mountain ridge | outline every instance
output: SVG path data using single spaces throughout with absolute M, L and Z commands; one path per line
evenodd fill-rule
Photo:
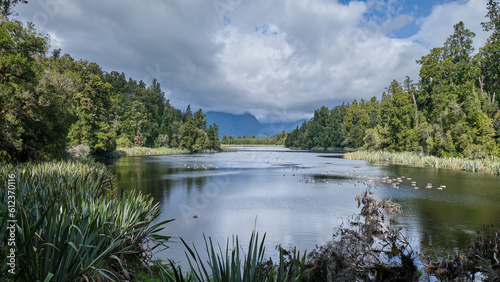
M 300 126 L 306 119 L 293 122 L 283 123 L 260 123 L 255 116 L 249 113 L 239 114 L 239 115 L 221 112 L 210 111 L 205 114 L 209 124 L 216 123 L 219 127 L 219 134 L 222 138 L 223 135 L 230 136 L 232 135 L 236 138 L 245 135 L 254 136 L 258 138 L 268 137 L 280 133 L 284 130 L 288 132 L 296 128 L 296 126 Z

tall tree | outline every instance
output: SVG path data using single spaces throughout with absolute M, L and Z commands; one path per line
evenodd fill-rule
M 47 112 L 47 102 L 52 100 L 53 96 L 42 95 L 36 92 L 36 86 L 38 82 L 37 70 L 40 66 L 39 60 L 44 54 L 47 48 L 47 43 L 45 38 L 39 36 L 31 24 L 25 29 L 19 21 L 7 21 L 3 19 L 0 22 L 0 145 L 0 159 L 11 159 L 26 160 L 44 154 L 43 145 L 38 142 L 30 142 L 31 138 L 36 137 L 36 129 L 46 122 L 51 123 L 58 120 L 51 120 L 43 114 Z M 39 138 L 44 139 L 48 136 L 40 135 Z
M 0 0 L 0 7 L 3 18 L 4 17 L 10 16 L 12 13 L 12 8 L 19 3 L 23 3 L 25 4 L 29 2 L 26 0 Z
M 491 103 L 496 100 L 499 105 L 500 103 L 500 6 L 497 1 L 489 0 L 487 6 L 488 12 L 486 16 L 488 21 L 482 23 L 483 29 L 492 32 L 485 45 L 481 49 L 480 53 L 482 69 L 482 75 L 479 79 L 481 91 L 487 92 L 491 96 L 490 101 Z
M 73 124 L 69 134 L 70 141 L 72 145 L 84 144 L 90 147 L 91 153 L 99 155 L 113 151 L 116 146 L 116 132 L 113 131 L 110 118 L 112 86 L 104 81 L 101 69 L 97 64 L 82 62 L 84 66 L 82 77 L 82 87 L 76 97 L 78 110 L 78 120 Z

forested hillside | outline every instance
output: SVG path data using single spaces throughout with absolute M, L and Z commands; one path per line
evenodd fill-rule
M 89 146 L 91 154 L 103 155 L 114 150 L 117 146 L 165 146 L 188 149 L 194 152 L 206 149 L 218 149 L 220 145 L 217 125 L 208 125 L 204 114 L 201 109 L 192 114 L 190 107 L 184 112 L 173 107 L 165 98 L 159 83 L 154 79 L 149 86 L 144 82 L 126 78 L 124 73 L 103 71 L 99 65 L 82 60 L 78 61 L 67 54 L 61 56 L 61 50 L 49 51 L 49 39 L 38 33 L 33 25 L 24 26 L 19 22 L 2 17 L 0 25 L 0 160 L 8 161 L 13 160 L 24 161 L 32 159 L 47 160 L 64 156 L 68 146 L 81 145 Z
M 369 100 L 354 101 L 337 106 L 330 110 L 326 106 L 316 110 L 312 119 L 289 133 L 286 142 L 286 147 L 305 148 L 351 148 L 382 149 L 392 151 L 412 151 L 441 156 L 448 155 L 481 158 L 490 155 L 500 155 L 500 113 L 499 108 L 500 96 L 500 6 L 496 1 L 489 1 L 488 6 L 487 22 L 482 23 L 484 30 L 492 32 L 485 45 L 476 52 L 473 47 L 474 33 L 468 30 L 461 21 L 454 26 L 454 32 L 441 47 L 435 48 L 416 62 L 421 65 L 419 81 L 415 82 L 408 78 L 403 82 L 394 81 L 387 87 L 380 100 L 374 97 Z

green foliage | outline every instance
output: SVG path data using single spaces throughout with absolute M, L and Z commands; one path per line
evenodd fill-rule
M 227 145 L 236 145 L 238 146 L 243 145 L 258 146 L 281 145 L 281 146 L 285 145 L 285 141 L 287 137 L 287 133 L 283 130 L 282 132 L 277 134 L 273 136 L 261 138 L 257 138 L 254 136 L 244 135 L 234 139 L 234 135 L 228 137 L 225 134 L 222 138 L 222 144 Z
M 447 156 L 439 157 L 428 155 L 422 153 L 406 152 L 392 152 L 376 150 L 374 151 L 359 151 L 346 153 L 343 158 L 357 160 L 364 160 L 374 162 L 388 162 L 396 164 L 440 168 L 444 168 L 476 172 L 483 172 L 500 175 L 500 157 L 495 156 L 491 156 L 480 159 L 471 159 L 460 157 L 453 157 Z
M 271 261 L 264 261 L 265 248 L 264 244 L 265 240 L 265 234 L 260 242 L 258 233 L 252 232 L 246 253 L 246 255 L 242 252 L 243 248 L 239 241 L 237 236 L 233 237 L 233 245 L 230 247 L 228 238 L 224 252 L 220 246 L 215 247 L 212 239 L 204 236 L 206 251 L 209 260 L 205 263 L 195 246 L 191 247 L 181 238 L 181 239 L 187 250 L 186 254 L 190 268 L 190 272 L 185 277 L 180 268 L 177 268 L 172 261 L 170 262 L 173 272 L 163 271 L 167 281 L 249 281 L 303 281 L 304 277 L 311 271 L 306 266 L 306 252 L 303 255 L 295 250 L 289 252 L 280 248 L 280 261 L 277 266 Z
M 61 49 L 54 50 L 51 56 L 47 56 L 48 40 L 38 34 L 32 23 L 25 27 L 18 21 L 9 21 L 2 17 L 0 25 L 0 161 L 17 161 L 62 159 L 66 154 L 66 146 L 88 145 L 93 156 L 104 156 L 115 150 L 117 144 L 122 147 L 140 146 L 153 147 L 170 147 L 198 152 L 202 150 L 220 150 L 220 144 L 217 125 L 208 125 L 205 115 L 201 109 L 192 115 L 190 107 L 184 113 L 170 105 L 156 79 L 148 86 L 142 81 L 126 80 L 125 74 L 113 71 L 109 73 L 103 72 L 98 64 L 85 61 L 76 61 L 67 54 L 61 56 Z M 8 7 L 21 1 L 1 1 L 2 7 Z
M 72 126 L 69 133 L 69 138 L 70 144 L 75 146 L 79 144 L 88 145 L 91 151 L 91 154 L 100 155 L 114 151 L 116 147 L 116 133 L 110 124 L 109 115 L 110 117 L 111 101 L 110 97 L 112 87 L 110 84 L 103 81 L 102 72 L 97 64 L 92 63 L 90 64 L 83 63 L 82 84 L 80 91 L 75 97 L 77 108 L 77 120 Z
M 487 7 L 489 21 L 482 24 L 486 31 L 493 31 L 485 46 L 474 56 L 473 39 L 476 34 L 465 28 L 463 21 L 454 25 L 454 33 L 447 39 L 442 47 L 434 48 L 417 62 L 421 65 L 419 83 L 414 83 L 407 77 L 403 85 L 395 80 L 389 85 L 379 101 L 374 97 L 369 101 L 363 100 L 337 106 L 330 111 L 325 107 L 316 110 L 313 118 L 288 134 L 285 145 L 294 148 L 363 148 L 371 150 L 410 151 L 439 156 L 452 156 L 472 158 L 486 158 L 490 156 L 500 156 L 500 98 L 495 94 L 500 92 L 500 51 L 500 7 L 497 1 L 490 0 Z
M 50 88 L 51 82 L 43 83 L 39 70 L 43 67 L 40 61 L 47 47 L 46 39 L 38 35 L 31 24 L 26 29 L 17 21 L 12 22 L 1 19 L 0 26 L 0 154 L 0 159 L 7 160 L 13 159 L 24 160 L 31 158 L 42 158 L 46 156 L 57 156 L 61 151 L 65 152 L 65 145 L 64 138 L 61 142 L 59 134 L 68 131 L 68 125 L 63 118 L 65 111 L 56 111 L 65 104 L 68 94 L 63 91 L 54 93 Z
M 1 13 L 3 17 L 6 17 L 12 14 L 11 8 L 19 3 L 26 3 L 29 1 L 25 0 L 1 0 L 0 3 L 0 7 Z
M 104 165 L 88 161 L 35 164 L 29 163 L 21 165 L 5 165 L 0 168 L 0 181 L 7 183 L 9 175 L 14 174 L 16 181 L 16 202 L 15 212 L 18 225 L 16 232 L 16 247 L 17 267 L 15 276 L 10 276 L 16 281 L 57 281 L 94 280 L 99 277 L 118 280 L 128 280 L 126 268 L 128 259 L 138 258 L 146 260 L 144 248 L 148 242 L 153 246 L 164 243 L 170 237 L 157 234 L 168 221 L 153 223 L 160 215 L 160 206 L 152 203 L 153 199 L 134 193 L 118 196 L 112 184 L 112 174 Z M 6 231 L 7 217 L 0 217 L 0 236 L 2 243 L 6 244 L 8 237 Z M 7 203 L 7 190 L 1 189 L 0 197 L 1 203 Z M 7 277 L 7 273 L 3 272 L 1 277 Z

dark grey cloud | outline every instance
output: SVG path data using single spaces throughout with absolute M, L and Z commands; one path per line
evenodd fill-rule
M 431 47 L 440 46 L 451 32 L 453 24 L 464 18 L 476 26 L 484 19 L 486 0 L 475 0 L 448 3 L 443 6 L 437 6 L 429 16 L 404 15 L 397 1 L 387 0 L 352 1 L 345 5 L 334 1 L 305 0 L 301 1 L 281 0 L 172 0 L 168 1 L 98 0 L 79 1 L 59 0 L 42 0 L 17 7 L 21 20 L 33 21 L 42 32 L 50 34 L 52 47 L 62 49 L 76 58 L 98 62 L 106 71 L 117 70 L 137 80 L 151 81 L 154 76 L 160 81 L 168 100 L 181 109 L 189 104 L 193 107 L 235 113 L 251 112 L 262 121 L 285 121 L 307 117 L 321 105 L 334 106 L 343 101 L 378 96 L 393 79 L 403 80 L 406 74 L 417 80 L 418 70 L 415 60 L 426 54 Z M 418 22 L 422 30 L 410 38 L 395 38 L 390 34 L 410 22 Z M 383 7 L 387 7 L 387 14 L 380 15 Z M 451 9 L 454 16 L 444 14 Z M 480 34 L 483 41 L 487 35 Z

